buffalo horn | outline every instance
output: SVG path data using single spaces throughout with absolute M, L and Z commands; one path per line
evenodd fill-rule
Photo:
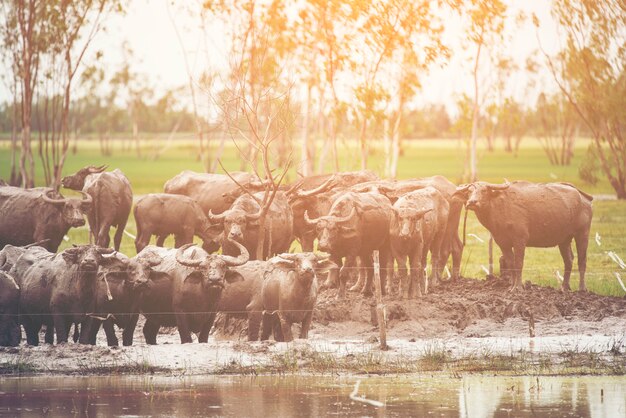
M 65 198 L 58 199 L 54 198 L 51 198 L 48 194 L 54 191 L 51 189 L 49 190 L 48 190 L 41 196 L 42 198 L 45 202 L 58 205 L 65 204 L 67 199 Z
M 350 212 L 347 216 L 343 217 L 335 217 L 335 222 L 340 223 L 342 223 L 350 221 L 356 214 L 356 208 L 353 206 Z
M 112 254 L 116 252 L 113 248 L 99 247 L 97 249 L 98 253 L 103 254 L 101 255 L 108 254 Z
M 222 260 L 229 266 L 240 266 L 246 263 L 249 259 L 249 254 L 246 248 L 240 243 L 236 241 L 232 240 L 228 240 L 229 242 L 238 247 L 240 251 L 240 255 L 238 257 L 234 257 L 225 255 L 221 255 Z
M 283 253 L 278 255 L 279 258 L 289 261 L 296 261 L 298 257 L 298 254 L 288 253 Z
M 246 219 L 249 221 L 255 221 L 259 219 L 261 215 L 262 211 L 262 209 L 258 209 L 260 210 L 256 213 L 254 214 L 246 214 Z
M 216 215 L 212 213 L 212 210 L 209 210 L 208 215 L 207 215 L 209 219 L 212 223 L 221 223 L 224 221 L 225 217 L 225 215 L 223 214 L 218 214 Z
M 108 165 L 103 165 L 98 167 L 94 166 L 90 166 L 88 170 L 89 173 L 91 174 L 100 173 L 104 171 L 108 168 Z
M 304 219 L 307 225 L 309 225 L 313 226 L 317 225 L 319 218 L 315 218 L 313 219 L 309 218 L 308 214 L 308 210 L 305 210 L 304 215 Z
M 335 179 L 335 175 L 333 175 L 323 183 L 319 186 L 313 189 L 308 190 L 304 191 L 297 190 L 295 194 L 295 196 L 301 198 L 305 197 L 309 197 L 323 192 L 332 184 Z
M 190 243 L 184 245 L 177 250 L 175 257 L 177 262 L 182 265 L 188 267 L 198 267 L 202 263 L 202 259 L 195 260 L 187 258 L 183 258 L 184 251 L 189 248 L 195 245 L 194 243 Z
M 487 187 L 492 190 L 504 190 L 509 188 L 510 187 L 510 183 L 508 180 L 503 184 L 499 185 L 489 184 Z

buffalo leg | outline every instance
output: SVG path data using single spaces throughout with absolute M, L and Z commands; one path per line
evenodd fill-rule
M 522 273 L 524 261 L 525 251 L 525 245 L 516 245 L 513 250 L 514 252 L 514 282 L 511 290 L 515 290 L 521 288 L 522 284 Z
M 175 314 L 176 318 L 177 326 L 182 344 L 191 343 L 192 341 L 191 333 L 189 328 L 187 314 L 181 311 L 177 311 Z
M 426 294 L 426 286 L 422 262 L 422 256 L 420 251 L 417 249 L 409 256 L 410 272 L 409 277 L 407 281 L 407 285 L 405 289 L 405 298 L 411 298 L 421 297 L 423 293 Z
M 200 332 L 198 336 L 198 342 L 201 343 L 207 343 L 208 341 L 208 337 L 213 326 L 215 321 L 216 315 L 215 311 L 211 313 L 209 315 L 208 313 L 206 322 L 204 323 Z
M 357 269 L 356 267 L 357 280 L 353 286 L 349 288 L 350 293 L 351 292 L 356 291 L 361 291 L 365 283 L 366 278 L 365 277 L 362 270 L 362 262 L 359 257 L 356 261 Z
M 512 248 L 513 247 L 500 245 L 499 246 L 502 252 L 503 261 L 500 266 L 504 266 L 504 270 L 501 270 L 501 274 L 503 277 L 507 277 L 512 286 L 514 284 L 515 276 L 515 255 Z
M 271 334 L 273 330 L 274 315 L 266 313 L 262 313 L 262 321 L 261 340 L 267 340 Z
M 337 266 L 337 268 L 333 268 L 329 270 L 326 281 L 320 286 L 320 290 L 328 289 L 329 288 L 336 287 L 339 280 L 340 272 L 343 263 L 341 257 L 333 256 L 331 254 L 330 260 L 334 262 Z
M 103 322 L 103 328 L 105 332 L 107 340 L 107 345 L 110 346 L 119 346 L 119 341 L 116 335 L 113 321 L 110 317 Z
M 161 247 L 165 246 L 164 245 L 164 242 L 167 237 L 167 235 L 158 235 L 156 238 L 156 246 Z
M 55 313 L 53 316 L 54 327 L 56 332 L 57 344 L 64 343 L 68 343 L 68 337 L 69 331 L 68 327 L 65 322 L 67 322 L 62 314 Z
M 133 342 L 134 333 L 137 323 L 139 315 L 137 314 L 131 314 L 125 327 L 122 334 L 123 342 L 123 346 L 132 346 Z
M 95 345 L 96 336 L 98 331 L 100 327 L 100 321 L 92 317 L 88 317 L 85 322 L 81 330 L 81 333 L 79 339 L 79 344 L 90 344 Z
M 379 264 L 381 291 L 382 295 L 387 295 L 388 284 L 387 282 L 388 278 L 388 274 L 389 268 L 388 270 L 389 259 L 392 258 L 390 254 L 390 250 L 387 246 L 379 251 L 380 258 L 379 259 Z
M 135 241 L 136 252 L 138 253 L 146 247 L 149 243 L 151 235 L 140 230 L 137 234 Z M 139 230 L 139 226 L 138 224 L 138 228 Z
M 299 337 L 301 339 L 307 339 L 308 337 L 308 332 L 310 328 L 312 320 L 312 312 L 307 312 L 302 322 Z
M 366 282 L 364 287 L 362 293 L 365 297 L 369 297 L 373 295 L 372 285 L 373 283 L 373 266 L 371 254 L 361 255 L 360 258 L 361 258 L 362 266 L 365 270 L 367 274 L 366 277 Z
M 578 290 L 582 292 L 587 291 L 585 282 L 585 278 L 587 257 L 587 253 L 589 234 L 589 230 L 586 230 L 585 233 L 575 237 L 576 246 L 577 252 L 577 259 L 579 274 L 579 288 Z
M 262 318 L 262 314 L 259 312 L 249 312 L 248 317 L 248 341 L 257 341 L 259 337 L 259 329 L 261 324 Z
M 460 267 L 462 260 L 463 248 L 463 244 L 461 240 L 458 236 L 458 233 L 456 233 L 453 238 L 452 243 L 452 279 L 457 281 L 460 277 Z M 443 263 L 444 267 L 447 262 L 447 256 Z
M 98 237 L 96 241 L 96 244 L 102 247 L 108 248 L 110 243 L 109 226 L 105 224 L 103 224 L 100 229 L 98 233 Z
M 281 328 L 283 336 L 283 341 L 288 342 L 294 341 L 293 340 L 292 327 L 292 323 L 288 321 L 281 318 L 279 318 Z
M 403 299 L 408 299 L 409 295 L 410 281 L 410 270 L 407 269 L 407 263 L 410 258 L 405 255 L 397 255 L 396 258 L 398 265 L 399 287 L 398 291 L 398 295 Z
M 193 231 L 183 231 L 185 232 L 179 234 L 175 234 L 175 248 L 179 248 L 184 245 L 193 242 Z
M 39 331 L 42 326 L 36 326 L 31 318 L 27 317 L 22 317 L 21 322 L 24 328 L 26 334 L 27 340 L 27 345 L 38 346 L 39 340 Z
M 143 328 L 143 332 L 146 343 L 152 345 L 156 345 L 156 337 L 160 327 L 160 324 L 150 318 L 146 318 L 146 321 Z
M 121 245 L 121 242 L 123 235 L 124 230 L 126 226 L 126 222 L 117 225 L 116 230 L 114 237 L 114 249 L 118 252 Z
M 339 298 L 345 298 L 346 294 L 346 283 L 351 271 L 350 269 L 356 268 L 356 258 L 351 256 L 346 258 L 346 262 L 342 267 L 339 273 L 339 290 L 337 296 Z
M 570 290 L 570 279 L 573 263 L 573 252 L 571 248 L 571 241 L 568 241 L 559 245 L 559 250 L 564 262 L 564 271 L 563 282 L 561 286 L 562 290 L 566 291 Z

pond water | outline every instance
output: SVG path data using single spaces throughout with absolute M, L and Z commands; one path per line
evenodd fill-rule
M 95 377 L 38 377 L 0 377 L 0 416 L 60 416 L 77 415 L 93 417 L 168 416 L 261 416 L 269 417 L 312 416 L 404 416 L 487 417 L 572 416 L 581 417 L 626 417 L 626 377 L 500 377 L 468 376 L 461 378 L 417 376 L 371 377 L 270 376 L 250 377 L 231 376 L 212 377 L 119 376 Z M 380 407 L 349 398 L 359 380 L 357 396 L 382 403 Z

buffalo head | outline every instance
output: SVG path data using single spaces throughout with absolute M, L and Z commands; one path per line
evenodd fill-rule
M 241 253 L 238 257 L 213 254 L 205 254 L 199 257 L 192 255 L 192 257 L 186 257 L 184 253 L 189 248 L 196 244 L 187 244 L 179 248 L 176 253 L 176 261 L 183 266 L 193 268 L 194 272 L 187 276 L 185 280 L 190 277 L 195 273 L 201 274 L 204 285 L 210 287 L 218 287 L 223 288 L 225 284 L 225 276 L 229 267 L 241 266 L 249 260 L 249 254 L 245 247 L 236 241 L 230 240 L 232 244 L 238 247 Z
M 328 252 L 332 252 L 334 244 L 341 238 L 348 238 L 354 235 L 357 232 L 352 228 L 343 226 L 358 216 L 356 207 L 354 205 L 347 216 L 340 216 L 328 215 L 313 219 L 310 219 L 306 210 L 304 216 L 305 221 L 308 225 L 315 226 L 316 228 L 319 241 L 318 243 L 318 247 L 321 251 Z
M 74 174 L 67 176 L 63 177 L 61 181 L 62 185 L 66 188 L 74 190 L 79 191 L 83 189 L 86 177 L 90 174 L 100 173 L 106 170 L 107 166 L 105 165 L 98 167 L 91 165 L 83 168 L 78 171 Z
M 89 210 L 93 200 L 91 196 L 84 192 L 80 191 L 83 196 L 83 200 L 76 199 L 72 199 L 61 197 L 52 197 L 53 189 L 47 191 L 41 196 L 43 201 L 61 208 L 63 221 L 72 227 L 77 227 L 85 225 L 85 221 L 82 215 Z
M 114 252 L 114 250 L 109 248 L 104 248 L 92 245 L 80 245 L 69 248 L 62 252 L 61 254 L 66 263 L 71 264 L 75 264 L 81 272 L 92 273 L 96 273 L 101 262 L 102 262 L 102 254 L 110 254 Z
M 467 208 L 471 210 L 479 209 L 484 205 L 488 204 L 491 199 L 499 195 L 503 191 L 509 188 L 511 184 L 507 179 L 504 184 L 494 184 L 483 182 L 475 182 L 457 187 L 456 191 L 453 195 L 453 197 L 462 199 L 465 203 Z
M 219 215 L 215 215 L 209 210 L 208 216 L 211 223 L 223 224 L 224 235 L 226 239 L 234 241 L 241 242 L 244 240 L 246 230 L 249 228 L 258 226 L 258 220 L 261 214 L 261 210 L 255 213 L 248 213 L 241 209 L 237 208 L 232 208 Z
M 399 238 L 408 239 L 413 235 L 417 227 L 418 222 L 429 212 L 433 210 L 432 208 L 426 208 L 418 209 L 401 207 L 403 208 L 392 207 L 399 226 L 399 230 L 398 234 Z
M 142 289 L 149 286 L 149 278 L 152 271 L 152 267 L 159 265 L 163 260 L 160 256 L 153 254 L 140 258 L 129 258 L 117 252 L 110 256 L 103 257 L 103 264 L 107 266 L 110 270 L 117 269 L 116 273 L 121 273 L 125 274 L 125 285 L 131 289 Z
M 309 252 L 299 254 L 285 253 L 281 254 L 274 259 L 273 264 L 294 271 L 296 279 L 305 283 L 310 283 L 318 272 L 322 273 L 334 268 L 338 268 L 336 264 L 329 260 L 327 255 L 316 254 Z

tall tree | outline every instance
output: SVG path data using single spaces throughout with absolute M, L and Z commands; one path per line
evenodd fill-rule
M 565 40 L 565 47 L 555 56 L 550 56 L 544 52 L 554 79 L 560 89 L 588 129 L 593 139 L 594 151 L 600 161 L 603 171 L 617 195 L 618 199 L 626 199 L 626 7 L 622 0 L 595 1 L 591 0 L 554 0 L 552 11 L 560 26 Z M 537 27 L 540 23 L 534 17 L 534 21 Z

